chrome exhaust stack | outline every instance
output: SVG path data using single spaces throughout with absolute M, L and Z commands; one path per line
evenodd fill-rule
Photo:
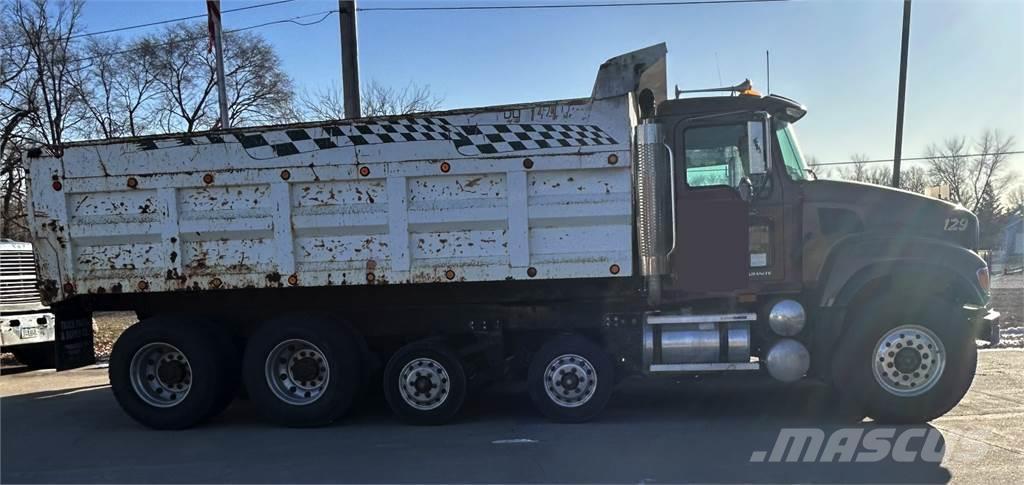
M 661 277 L 669 272 L 668 259 L 675 246 L 675 203 L 673 178 L 674 162 L 671 150 L 665 142 L 662 125 L 650 121 L 646 121 L 636 127 L 636 147 L 635 166 L 637 221 L 636 226 L 641 275 L 645 277 L 649 304 L 656 305 L 660 303 L 661 295 Z

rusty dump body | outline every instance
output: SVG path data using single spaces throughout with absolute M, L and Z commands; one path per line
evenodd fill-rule
M 46 298 L 55 303 L 79 294 L 119 294 L 250 288 L 505 281 L 526 279 L 623 278 L 632 275 L 632 205 L 630 140 L 634 116 L 628 93 L 604 99 L 583 99 L 386 118 L 289 125 L 91 142 L 66 146 L 58 157 L 50 153 L 30 160 L 33 224 L 37 237 Z

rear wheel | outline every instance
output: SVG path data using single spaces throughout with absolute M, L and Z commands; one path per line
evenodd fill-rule
M 43 343 L 31 344 L 14 347 L 9 350 L 19 362 L 30 368 L 39 369 L 55 367 L 55 346 L 54 342 L 47 342 Z
M 549 419 L 559 422 L 584 422 L 595 418 L 605 407 L 611 396 L 614 383 L 614 370 L 610 356 L 600 347 L 586 338 L 571 335 L 557 337 L 545 343 L 533 357 L 528 374 L 528 388 L 530 396 L 536 407 Z
M 977 361 L 977 351 L 970 325 L 960 308 L 946 302 L 931 298 L 914 309 L 894 300 L 883 301 L 857 316 L 847 331 L 836 361 L 835 386 L 848 403 L 859 403 L 867 415 L 880 422 L 891 423 L 921 423 L 937 418 L 952 409 L 966 393 L 973 380 Z
M 223 411 L 236 391 L 238 383 L 231 360 L 236 355 L 233 349 L 222 345 L 229 340 L 223 330 L 210 324 L 178 317 L 153 317 L 129 327 L 116 342 L 112 350 L 109 368 L 111 387 L 118 402 L 127 413 L 142 424 L 157 429 L 179 429 L 191 427 Z
M 250 399 L 268 419 L 286 426 L 305 427 L 326 425 L 343 416 L 351 407 L 361 382 L 361 358 L 355 335 L 347 325 L 313 316 L 289 316 L 269 321 L 251 337 L 245 351 L 243 366 L 243 376 Z
M 467 392 L 467 380 L 461 359 L 457 355 L 441 342 L 425 341 L 407 345 L 399 350 L 389 361 L 385 371 L 384 386 L 385 394 L 390 407 L 398 418 L 411 424 L 426 425 L 442 424 L 452 420 L 460 410 L 465 400 Z

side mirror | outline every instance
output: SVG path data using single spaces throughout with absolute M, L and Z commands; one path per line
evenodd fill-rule
M 765 121 L 749 121 L 747 124 L 747 152 L 749 155 L 749 175 L 762 175 L 767 173 L 770 167 L 770 158 L 768 154 L 769 144 L 766 142 L 768 139 Z
M 750 202 L 754 197 L 754 189 L 752 181 L 749 177 L 742 177 L 737 190 L 738 190 L 740 197 L 744 202 Z

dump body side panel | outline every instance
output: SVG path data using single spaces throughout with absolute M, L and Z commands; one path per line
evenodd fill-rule
M 632 275 L 631 97 L 602 98 L 402 117 L 291 125 L 89 143 L 66 147 L 61 155 L 30 159 L 32 225 L 38 244 L 45 298 L 56 302 L 75 293 L 117 293 L 257 287 L 350 285 L 582 278 Z

